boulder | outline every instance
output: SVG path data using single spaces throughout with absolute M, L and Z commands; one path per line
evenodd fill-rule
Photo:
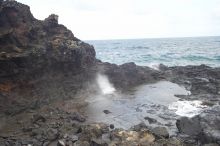
M 106 114 L 110 114 L 111 112 L 108 110 L 104 110 L 102 111 Z
M 69 118 L 72 120 L 74 120 L 80 122 L 85 122 L 86 120 L 84 116 L 77 112 L 75 112 L 71 114 Z
M 199 117 L 195 117 L 191 119 L 186 117 L 181 117 L 181 118 L 177 120 L 176 125 L 180 132 L 181 133 L 182 133 L 193 136 L 198 136 L 202 131 L 200 123 L 200 121 Z
M 159 137 L 169 138 L 169 134 L 166 128 L 164 127 L 156 127 L 152 129 L 152 133 Z
M 192 118 L 188 118 L 184 117 L 177 120 L 177 128 L 179 129 L 180 133 L 186 134 L 192 136 L 196 136 L 199 141 L 203 143 L 212 143 L 212 142 L 220 144 L 220 107 L 218 104 L 217 106 L 213 106 L 213 107 L 204 111 L 203 113 Z

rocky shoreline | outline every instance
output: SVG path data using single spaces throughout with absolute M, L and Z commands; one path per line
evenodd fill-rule
M 138 66 L 133 63 L 128 63 L 121 65 L 106 63 L 102 62 L 96 58 L 95 49 L 90 45 L 81 41 L 73 35 L 73 33 L 64 26 L 58 23 L 58 16 L 53 14 L 42 21 L 35 19 L 31 13 L 29 7 L 15 1 L 1 1 L 0 2 L 0 145 L 3 146 L 36 146 L 54 146 L 79 146 L 130 145 L 153 145 L 158 146 L 166 145 L 170 146 L 195 145 L 218 146 L 220 142 L 220 68 L 213 68 L 203 65 L 198 66 L 170 67 L 160 65 L 159 70 L 155 70 L 148 67 Z M 183 100 L 199 100 L 210 107 L 199 115 L 192 118 L 183 117 L 177 120 L 177 127 L 179 131 L 175 136 L 170 137 L 166 128 L 162 127 L 158 127 L 151 129 L 143 123 L 134 126 L 127 130 L 119 129 L 112 124 L 109 125 L 104 123 L 86 124 L 86 117 L 81 109 L 88 105 L 84 100 L 85 96 L 98 92 L 95 80 L 97 73 L 105 74 L 118 91 L 124 92 L 136 86 L 143 84 L 155 83 L 159 81 L 170 81 L 185 87 L 187 90 L 191 91 L 191 95 L 175 95 Z M 146 120 L 155 121 L 150 116 Z

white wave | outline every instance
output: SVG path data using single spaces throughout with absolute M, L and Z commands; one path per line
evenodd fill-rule
M 153 69 L 158 70 L 159 70 L 159 68 L 160 64 L 158 63 L 149 63 L 147 66 Z
M 96 80 L 98 85 L 100 89 L 103 94 L 112 94 L 116 91 L 114 87 L 110 82 L 107 76 L 106 76 L 102 74 L 99 74 L 98 72 Z
M 176 114 L 181 116 L 192 117 L 199 114 L 203 111 L 204 108 L 208 108 L 206 107 L 208 106 L 202 105 L 202 101 L 196 100 L 194 101 L 180 101 L 174 102 L 171 104 L 170 104 L 168 108 L 171 110 L 174 110 Z

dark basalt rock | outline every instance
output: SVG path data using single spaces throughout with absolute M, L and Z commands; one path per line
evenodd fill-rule
M 41 72 L 46 71 L 53 69 L 61 69 L 78 70 L 89 67 L 96 61 L 95 56 L 95 51 L 92 46 L 81 41 L 75 37 L 72 32 L 62 25 L 58 24 L 58 16 L 53 14 L 51 15 L 43 21 L 40 21 L 34 18 L 30 11 L 29 7 L 15 1 L 5 1 L 1 3 L 0 12 L 0 77 L 14 76 L 19 74 L 24 76 L 24 74 L 36 74 L 37 71 Z
M 108 110 L 104 110 L 102 111 L 106 114 L 110 114 L 111 112 Z
M 203 143 L 219 143 L 220 141 L 220 106 L 215 106 L 210 109 L 204 111 L 203 113 L 192 118 L 188 118 L 184 117 L 177 120 L 177 128 L 179 129 L 180 133 L 186 134 L 192 136 L 196 136 L 199 141 Z
M 186 87 L 191 91 L 193 95 L 204 94 L 208 94 L 219 95 L 220 87 L 220 68 L 212 68 L 208 66 L 204 65 L 199 65 L 201 66 L 181 66 L 171 67 L 168 69 L 167 69 L 164 71 L 168 78 L 173 82 L 184 85 Z
M 75 112 L 71 114 L 70 119 L 75 120 L 79 122 L 85 122 L 86 121 L 85 117 L 80 114 L 76 112 Z
M 149 122 L 149 124 L 157 123 L 157 120 L 150 117 L 145 117 L 143 118 Z
M 165 78 L 163 74 L 163 73 L 160 72 L 155 70 L 148 67 L 145 67 L 139 66 L 132 62 L 123 64 L 121 65 L 111 64 L 106 62 L 104 63 L 99 63 L 98 70 L 102 72 L 108 76 L 111 83 L 113 83 L 116 88 L 122 89 L 126 89 L 145 83 L 152 83 L 160 80 Z
M 169 138 L 169 134 L 166 128 L 164 127 L 156 127 L 152 129 L 152 133 L 159 137 Z
M 200 121 L 199 117 L 195 117 L 191 119 L 186 117 L 181 117 L 183 118 L 178 119 L 176 123 L 178 130 L 179 128 L 180 133 L 182 133 L 193 136 L 198 136 L 202 131 L 201 124 L 200 126 Z
M 37 105 L 45 104 L 52 99 L 65 98 L 73 97 L 79 90 L 83 88 L 85 82 L 89 81 L 95 73 L 89 69 L 96 64 L 95 51 L 92 46 L 83 42 L 74 36 L 73 33 L 64 26 L 58 23 L 58 16 L 53 14 L 51 15 L 43 21 L 38 20 L 33 17 L 28 6 L 15 1 L 1 1 L 0 10 L 0 102 L 1 106 L 0 111 L 7 114 L 16 114 L 22 112 L 27 109 L 32 107 L 33 102 L 41 103 Z

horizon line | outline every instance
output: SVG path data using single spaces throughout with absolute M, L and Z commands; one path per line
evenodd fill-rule
M 133 40 L 148 39 L 168 39 L 183 38 L 198 38 L 213 37 L 220 37 L 220 35 L 209 35 L 211 36 L 208 35 L 206 36 L 184 36 L 170 37 L 150 37 L 136 38 L 122 38 L 116 39 L 118 38 L 114 39 L 109 39 L 111 38 L 107 39 L 82 39 L 82 41 L 101 41 L 116 40 Z

